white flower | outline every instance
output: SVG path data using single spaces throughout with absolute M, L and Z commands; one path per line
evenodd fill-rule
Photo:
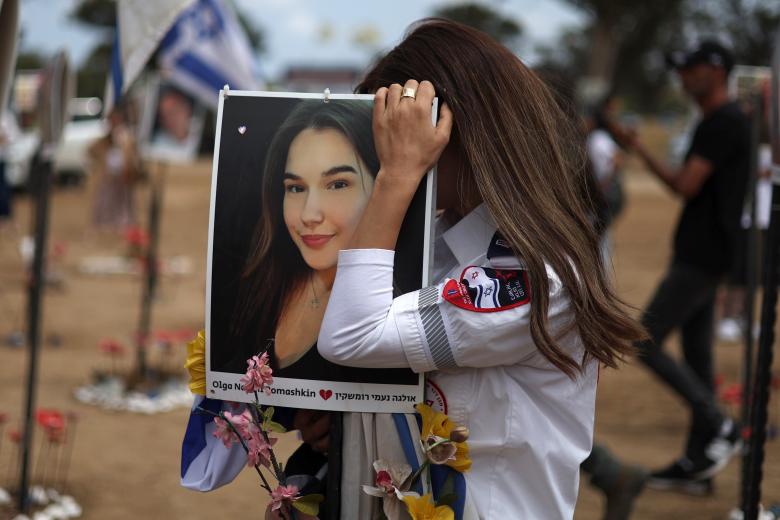
M 382 498 L 384 515 L 390 520 L 395 520 L 401 518 L 407 518 L 405 505 L 402 501 L 403 496 L 417 494 L 406 491 L 409 484 L 406 479 L 413 473 L 411 467 L 406 463 L 396 464 L 380 459 L 372 463 L 376 474 L 374 486 L 363 485 L 363 491 L 369 495 Z

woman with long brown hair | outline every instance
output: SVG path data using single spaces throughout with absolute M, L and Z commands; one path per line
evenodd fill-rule
M 362 93 L 376 93 L 373 126 L 380 167 L 367 205 L 347 251 L 340 251 L 336 277 L 318 341 L 319 353 L 334 362 L 354 366 L 410 367 L 417 372 L 426 372 L 429 382 L 427 401 L 434 402 L 456 422 L 469 427 L 472 468 L 465 476 L 469 498 L 480 518 L 572 518 L 577 495 L 579 467 L 591 449 L 598 364 L 614 367 L 643 333 L 611 289 L 600 257 L 580 136 L 541 80 L 515 56 L 483 33 L 453 22 L 433 19 L 417 24 L 400 44 L 375 65 L 356 90 Z M 437 207 L 443 211 L 436 228 L 434 278 L 440 284 L 393 298 L 392 283 L 394 247 L 407 206 L 424 173 L 437 162 Z M 441 107 L 438 125 L 431 125 L 432 100 L 437 95 Z M 348 305 L 359 294 L 361 306 Z

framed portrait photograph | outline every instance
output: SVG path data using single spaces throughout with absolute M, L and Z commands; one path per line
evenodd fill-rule
M 146 86 L 145 104 L 143 108 L 139 133 L 139 141 L 144 158 L 154 160 L 173 162 L 188 162 L 195 159 L 202 136 L 206 110 L 191 96 L 171 83 L 165 82 L 156 76 L 149 79 Z
M 768 90 L 771 77 L 771 69 L 767 67 L 736 65 L 730 75 L 728 88 L 730 96 L 735 99 L 744 107 L 750 107 L 753 103 L 753 96 L 757 94 L 762 94 L 764 90 Z
M 271 395 L 259 394 L 261 404 L 336 411 L 409 412 L 423 399 L 423 377 L 407 369 L 345 367 L 329 362 L 319 355 L 316 343 L 335 274 L 339 251 L 347 248 L 372 191 L 379 165 L 372 133 L 373 96 L 282 93 L 275 92 L 225 91 L 220 93 L 213 167 L 208 255 L 206 325 L 207 397 L 249 402 L 255 397 L 242 391 L 240 381 L 250 357 L 267 352 L 273 372 Z M 433 172 L 429 172 L 419 188 L 406 215 L 396 248 L 393 291 L 398 295 L 428 286 L 431 261 L 431 232 L 435 208 Z M 361 294 L 354 294 L 354 306 L 361 305 Z

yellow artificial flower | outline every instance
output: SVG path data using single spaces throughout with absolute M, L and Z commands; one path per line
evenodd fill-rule
M 195 338 L 187 344 L 187 359 L 184 366 L 188 371 L 190 375 L 189 389 L 193 394 L 206 395 L 206 380 L 205 357 L 205 330 L 200 330 Z
M 436 506 L 433 502 L 431 494 L 427 494 L 421 497 L 412 495 L 404 495 L 403 500 L 406 505 L 409 514 L 413 520 L 454 520 L 454 511 L 448 506 Z
M 448 439 L 453 429 L 457 428 L 457 424 L 450 420 L 446 414 L 433 410 L 430 406 L 423 404 L 419 404 L 414 407 L 421 416 L 422 420 L 421 437 L 423 441 L 432 435 Z M 471 466 L 468 447 L 466 442 L 455 443 L 457 449 L 455 453 L 455 459 L 447 461 L 445 464 L 460 472 L 467 471 Z

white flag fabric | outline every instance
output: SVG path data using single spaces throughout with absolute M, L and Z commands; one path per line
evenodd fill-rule
M 115 38 L 110 77 L 105 98 L 107 113 L 143 70 L 152 54 L 160 47 L 159 62 L 164 78 L 211 107 L 216 107 L 218 90 L 226 83 L 235 89 L 256 89 L 257 85 L 254 72 L 254 61 L 250 45 L 233 12 L 223 0 L 119 0 L 117 29 Z
M 16 50 L 18 38 L 18 34 L 19 4 L 18 0 L 0 0 L 0 117 L 5 109 L 8 95 L 14 74 L 16 59 Z
M 248 40 L 235 15 L 224 0 L 198 0 L 183 11 L 160 43 L 158 60 L 162 77 L 196 98 L 210 108 L 217 108 L 218 92 L 227 83 L 232 89 L 255 90 L 258 86 L 255 76 L 254 57 Z
M 107 86 L 105 113 L 109 113 L 111 107 L 126 91 L 143 69 L 163 38 L 182 12 L 197 0 L 119 0 L 117 15 L 117 26 L 112 57 L 110 76 Z

